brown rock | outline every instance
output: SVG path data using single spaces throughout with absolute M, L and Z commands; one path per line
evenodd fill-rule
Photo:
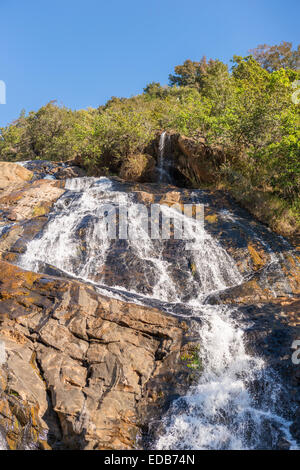
M 193 184 L 212 183 L 216 181 L 216 169 L 225 158 L 221 149 L 217 147 L 210 147 L 202 141 L 196 142 L 192 139 L 180 135 L 178 138 L 178 145 L 179 149 L 182 153 L 182 156 L 178 160 L 178 168 Z
M 127 181 L 138 182 L 151 181 L 153 180 L 155 165 L 155 160 L 152 156 L 145 154 L 135 154 L 127 157 L 122 164 L 120 169 L 119 176 L 123 179 Z
M 61 441 L 64 448 L 97 449 L 133 449 L 136 445 L 135 439 L 141 425 L 147 421 L 149 415 L 159 414 L 161 408 L 176 390 L 185 390 L 191 379 L 191 369 L 179 359 L 193 341 L 185 339 L 188 328 L 186 323 L 157 309 L 132 304 L 99 295 L 93 287 L 77 282 L 28 272 L 0 260 L 0 340 L 5 346 L 6 359 L 1 377 L 3 405 L 0 409 L 0 426 L 8 429 L 7 442 L 11 448 L 22 448 L 24 444 L 24 429 L 30 429 L 30 439 L 39 448 L 45 448 L 45 439 L 54 449 Z M 153 396 L 157 397 L 154 408 L 148 406 Z M 17 404 L 11 409 L 8 404 L 11 399 Z
M 19 221 L 47 214 L 48 213 L 53 204 L 64 192 L 61 182 L 52 180 L 38 180 L 31 184 L 13 185 L 5 188 L 0 194 L 0 209 L 6 213 L 6 217 L 10 220 Z
M 0 162 L 0 190 L 5 188 L 13 184 L 17 184 L 29 181 L 33 178 L 33 173 L 20 165 L 10 162 Z
M 248 243 L 248 249 L 252 259 L 253 265 L 253 269 L 256 270 L 261 269 L 266 263 L 267 259 L 266 255 L 263 250 L 262 247 L 259 248 L 252 243 Z

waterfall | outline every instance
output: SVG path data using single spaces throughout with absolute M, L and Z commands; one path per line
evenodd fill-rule
M 289 431 L 291 423 L 286 417 L 282 416 L 281 404 L 278 399 L 284 392 L 275 374 L 266 368 L 264 361 L 258 357 L 250 356 L 245 350 L 243 329 L 239 325 L 233 310 L 223 306 L 203 306 L 201 310 L 203 323 L 199 332 L 200 360 L 204 367 L 204 371 L 197 385 L 192 388 L 187 396 L 176 401 L 163 419 L 161 434 L 155 444 L 156 449 L 214 450 L 276 449 L 280 441 L 288 443 L 295 450 L 297 445 L 292 438 Z M 256 389 L 259 383 L 263 391 L 261 397 Z
M 66 187 L 71 190 L 71 198 L 61 197 L 55 205 L 55 211 L 41 237 L 33 240 L 29 245 L 26 252 L 20 261 L 21 266 L 34 271 L 38 271 L 41 262 L 45 262 L 76 276 L 86 279 L 92 276 L 93 269 L 103 265 L 109 241 L 101 236 L 101 226 L 97 223 L 100 204 L 107 202 L 105 197 L 107 188 L 111 187 L 111 182 L 106 178 L 97 179 L 93 178 L 77 178 L 67 181 Z M 86 250 L 84 261 L 78 259 L 81 240 L 76 237 L 81 228 L 86 230 L 85 238 L 90 242 L 85 246 Z M 114 198 L 117 203 L 122 203 L 124 194 L 116 193 Z
M 26 252 L 19 258 L 19 263 L 23 268 L 38 271 L 44 263 L 50 264 L 68 273 L 103 286 L 108 286 L 136 294 L 138 302 L 154 299 L 165 302 L 171 312 L 178 314 L 177 305 L 187 307 L 192 316 L 201 318 L 201 327 L 199 331 L 199 359 L 204 369 L 196 385 L 192 387 L 187 395 L 175 401 L 160 424 L 161 434 L 151 445 L 157 449 L 242 449 L 277 448 L 280 441 L 286 441 L 291 448 L 297 448 L 289 433 L 289 414 L 284 410 L 280 400 L 284 393 L 278 378 L 267 366 L 262 358 L 253 356 L 246 352 L 243 323 L 239 319 L 239 311 L 223 305 L 211 306 L 205 304 L 205 299 L 213 292 L 241 284 L 244 280 L 231 257 L 210 234 L 196 241 L 194 251 L 184 250 L 181 241 L 153 240 L 143 232 L 141 216 L 135 207 L 132 193 L 125 191 L 121 183 L 117 184 L 108 178 L 76 178 L 67 181 L 65 194 L 56 202 L 50 218 L 42 233 L 29 243 Z M 119 242 L 104 236 L 103 231 L 101 205 L 107 204 L 131 206 L 131 220 L 137 236 L 133 239 L 122 241 L 123 252 L 128 258 L 130 267 L 138 270 L 139 276 L 134 276 L 129 283 L 130 272 L 116 281 L 105 277 L 105 266 L 112 268 L 111 259 L 118 264 L 118 274 L 121 270 L 122 260 L 113 258 Z M 165 179 L 164 154 L 166 134 L 162 133 L 160 140 L 159 153 L 159 168 L 161 180 Z M 170 215 L 171 208 L 164 206 L 165 215 Z M 171 256 L 175 245 L 177 256 Z M 189 220 L 191 230 L 195 221 Z M 188 268 L 193 264 L 193 272 Z
M 161 133 L 159 141 L 158 156 L 158 166 L 157 166 L 159 178 L 158 179 L 160 183 L 172 183 L 172 179 L 170 173 L 170 165 L 167 159 L 165 154 L 166 152 L 166 141 L 167 143 L 169 137 L 168 136 L 166 132 L 165 131 Z
M 130 220 L 136 238 L 126 241 L 126 249 L 131 251 L 135 259 L 146 267 L 150 275 L 146 280 L 151 284 L 151 291 L 152 297 L 166 302 L 170 301 L 177 302 L 183 301 L 184 292 L 180 293 L 171 276 L 174 265 L 164 257 L 163 252 L 168 248 L 168 241 L 152 240 L 148 233 L 144 232 L 140 214 L 136 211 L 137 205 L 132 202 L 132 195 L 115 187 L 110 179 L 103 178 L 76 178 L 68 180 L 66 184 L 67 193 L 57 201 L 49 221 L 41 236 L 37 237 L 28 244 L 25 254 L 21 256 L 19 262 L 22 267 L 29 270 L 38 271 L 42 263 L 50 264 L 68 273 L 89 281 L 96 281 L 106 284 L 101 273 L 109 254 L 116 244 L 110 239 L 101 222 L 103 218 L 102 205 L 111 204 L 130 207 Z M 196 250 L 189 253 L 190 263 L 194 265 L 198 273 L 198 280 L 194 279 L 189 269 L 183 272 L 186 278 L 186 282 L 193 286 L 198 295 L 202 296 L 240 283 L 242 278 L 226 252 L 208 233 L 205 239 L 197 241 Z M 173 209 L 166 206 L 161 206 L 163 215 L 172 216 Z M 194 219 L 187 219 L 186 226 L 191 233 L 195 223 Z M 136 285 L 131 291 L 141 293 Z M 176 217 L 186 217 L 176 213 Z

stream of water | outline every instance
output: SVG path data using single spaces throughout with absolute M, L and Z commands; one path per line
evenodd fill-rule
M 161 183 L 172 183 L 172 178 L 170 172 L 171 166 L 170 168 L 171 162 L 167 159 L 166 150 L 166 143 L 169 138 L 168 134 L 165 131 L 161 133 L 159 142 L 158 153 L 158 163 L 157 167 L 158 171 L 158 176 L 159 174 L 158 181 Z

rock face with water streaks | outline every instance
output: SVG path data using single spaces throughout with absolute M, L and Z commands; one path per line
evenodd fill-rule
M 63 188 L 64 182 L 46 180 L 42 179 L 31 183 L 13 184 L 0 191 L 0 231 L 2 230 L 0 241 L 0 257 L 9 261 L 15 261 L 19 254 L 26 250 L 26 244 L 40 231 L 47 221 L 47 215 L 51 209 L 54 203 L 65 191 Z
M 230 308 L 244 325 L 248 352 L 265 358 L 267 364 L 277 371 L 289 388 L 293 406 L 299 402 L 299 367 L 291 362 L 291 344 L 299 337 L 299 296 L 300 292 L 299 255 L 286 241 L 275 235 L 235 204 L 227 193 L 220 191 L 191 191 L 164 184 L 124 182 L 117 178 L 62 180 L 36 179 L 52 171 L 51 177 L 68 176 L 66 166 L 34 163 L 34 180 L 10 184 L 0 191 L 0 359 L 0 438 L 4 434 L 8 448 L 26 448 L 129 449 L 138 446 L 136 436 L 147 436 L 149 423 L 164 413 L 175 398 L 184 394 L 188 386 L 201 376 L 203 364 L 199 363 L 197 338 L 202 316 L 201 308 L 218 309 L 219 304 Z M 152 240 L 139 237 L 133 242 L 126 240 L 102 240 L 97 225 L 100 216 L 97 210 L 103 204 L 144 204 L 148 211 L 151 204 L 162 204 L 167 215 L 173 203 L 182 206 L 192 201 L 204 205 L 206 241 L 197 245 L 195 250 L 186 249 L 184 240 Z M 293 437 L 299 438 L 299 407 L 291 428 Z M 186 320 L 194 314 L 190 302 L 198 302 L 198 320 Z M 11 263 L 18 263 L 29 270 L 18 268 Z M 133 213 L 133 221 L 140 221 L 138 214 Z M 276 447 L 288 447 L 288 442 L 283 442 Z
M 22 270 L 6 262 L 0 262 L 0 340 L 5 356 L 2 360 L 0 387 L 1 398 L 0 415 L 0 427 L 5 433 L 9 448 L 21 448 L 30 444 L 42 448 L 54 447 L 90 449 L 128 449 L 136 446 L 136 436 L 149 417 L 154 416 L 166 406 L 171 394 L 182 393 L 193 378 L 195 371 L 188 367 L 184 359 L 193 353 L 195 346 L 187 336 L 188 324 L 158 310 L 124 302 L 99 295 L 93 287 L 81 283 L 36 274 Z

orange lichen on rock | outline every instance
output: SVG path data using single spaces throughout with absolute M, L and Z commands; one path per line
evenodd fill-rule
M 251 243 L 249 243 L 248 246 L 248 250 L 251 256 L 252 261 L 254 270 L 258 270 L 262 268 L 266 263 L 266 256 L 263 250 L 260 250 Z

